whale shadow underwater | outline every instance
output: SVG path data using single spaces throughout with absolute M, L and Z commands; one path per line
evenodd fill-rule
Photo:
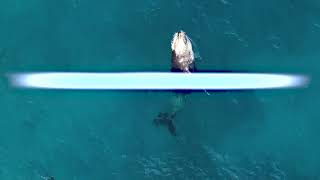
M 154 92 L 162 92 L 170 92 L 175 96 L 189 96 L 192 94 L 199 93 L 203 93 L 204 96 L 208 96 L 210 94 L 216 94 L 214 95 L 225 93 L 231 93 L 236 92 L 241 93 L 245 92 L 248 93 L 252 93 L 256 90 L 190 90 L 186 89 L 182 90 L 178 89 L 180 90 L 154 90 Z M 176 127 L 174 121 L 177 115 L 176 111 L 171 113 L 169 112 L 160 112 L 157 116 L 153 121 L 153 124 L 157 126 L 162 126 L 168 129 L 169 133 L 173 136 L 177 136 Z M 213 73 L 220 72 L 237 72 L 235 71 L 223 71 L 203 70 L 199 70 L 195 69 L 195 70 L 191 72 L 196 73 L 202 73 L 215 72 Z M 180 72 L 182 71 L 175 70 L 170 71 L 173 72 Z M 231 113 L 232 113 L 232 110 L 227 110 Z M 257 101 L 256 98 L 254 101 L 258 102 Z M 188 118 L 192 118 L 191 116 Z

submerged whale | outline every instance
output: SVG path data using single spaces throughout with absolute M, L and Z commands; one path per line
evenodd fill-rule
M 171 72 L 175 72 L 190 73 L 196 71 L 195 64 L 195 58 L 193 50 L 192 42 L 185 32 L 181 30 L 175 33 L 171 42 Z M 157 117 L 153 120 L 153 124 L 157 126 L 166 126 L 169 131 L 171 135 L 176 136 L 176 128 L 174 124 L 174 119 L 176 116 L 177 112 L 181 110 L 184 106 L 186 98 L 188 91 L 174 91 L 175 95 L 171 100 L 171 112 L 160 112 Z

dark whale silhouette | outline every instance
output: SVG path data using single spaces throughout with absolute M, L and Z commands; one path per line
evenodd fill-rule
M 191 73 L 195 71 L 194 54 L 192 47 L 192 43 L 190 39 L 186 34 L 186 33 L 182 31 L 178 31 L 180 32 L 175 33 L 171 43 L 171 50 L 172 48 L 171 57 L 171 72 Z M 167 127 L 171 135 L 175 136 L 177 135 L 175 126 L 173 121 L 176 115 L 176 110 L 173 109 L 172 112 L 165 112 L 167 113 L 160 112 L 153 122 L 156 126 L 160 126 L 159 125 Z M 173 90 L 174 93 L 178 96 L 184 96 L 188 94 L 192 92 L 188 90 Z
M 157 117 L 157 118 L 154 119 L 153 122 L 156 126 L 163 125 L 161 126 L 166 126 L 168 129 L 171 135 L 175 136 L 177 135 L 176 133 L 176 129 L 174 125 L 173 120 L 175 116 L 175 114 L 163 113 L 159 113 Z

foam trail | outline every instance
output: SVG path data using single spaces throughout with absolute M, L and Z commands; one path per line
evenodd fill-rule
M 191 90 L 239 90 L 262 89 L 285 88 L 295 88 L 308 86 L 309 78 L 303 75 L 279 74 L 255 73 L 183 73 L 147 72 L 125 73 L 91 73 L 69 72 L 45 72 L 41 73 L 17 73 L 9 75 L 9 80 L 13 86 L 21 88 L 63 89 L 72 89 L 95 90 L 178 90 L 186 89 Z

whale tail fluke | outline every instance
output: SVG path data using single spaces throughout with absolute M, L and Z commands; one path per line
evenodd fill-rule
M 174 124 L 173 120 L 175 117 L 176 113 L 161 113 L 163 112 L 159 113 L 157 117 L 153 120 L 153 124 L 157 126 L 163 126 L 167 127 L 169 131 L 172 136 L 176 136 L 177 135 L 176 130 L 176 128 Z

